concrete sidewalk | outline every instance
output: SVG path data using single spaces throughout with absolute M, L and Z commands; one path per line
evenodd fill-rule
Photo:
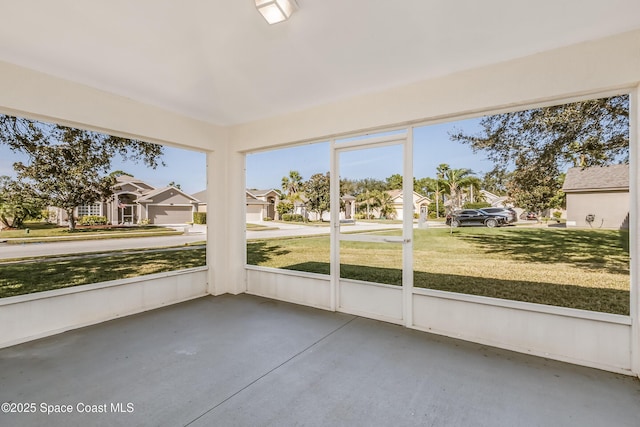
M 437 336 L 350 315 L 324 311 L 246 295 L 203 298 L 0 350 L 0 402 L 35 403 L 35 413 L 0 413 L 0 426 L 69 426 L 74 425 L 145 426 L 483 426 L 637 426 L 640 415 L 640 383 L 638 379 Z M 53 411 L 70 408 L 70 413 L 45 414 L 48 407 Z

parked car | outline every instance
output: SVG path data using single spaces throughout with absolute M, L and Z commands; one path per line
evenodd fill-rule
M 446 221 L 447 225 L 451 225 L 452 227 L 467 226 L 486 226 L 492 228 L 508 224 L 508 218 L 506 215 L 489 213 L 474 209 L 465 209 L 447 216 Z
M 514 223 L 518 221 L 518 216 L 516 211 L 512 208 L 488 207 L 484 208 L 479 209 L 479 210 L 489 214 L 494 214 L 503 215 L 507 217 L 507 223 Z

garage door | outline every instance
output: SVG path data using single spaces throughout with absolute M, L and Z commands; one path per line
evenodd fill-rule
M 151 224 L 182 224 L 193 221 L 192 214 L 192 207 L 188 206 L 149 206 L 149 219 Z
M 260 205 L 247 205 L 246 210 L 246 221 L 249 222 L 258 222 L 262 221 L 262 206 Z

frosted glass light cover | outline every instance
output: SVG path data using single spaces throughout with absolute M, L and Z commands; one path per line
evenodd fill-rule
M 294 7 L 290 1 L 291 0 L 255 0 L 256 6 L 265 19 L 269 24 L 273 24 L 284 21 L 290 17 L 294 9 Z

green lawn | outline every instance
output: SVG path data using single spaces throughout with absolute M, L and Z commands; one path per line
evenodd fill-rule
M 80 285 L 133 277 L 205 265 L 205 248 L 185 250 L 174 250 L 158 252 L 146 252 L 119 254 L 96 258 L 73 259 L 39 262 L 0 264 L 0 297 L 6 297 Z
M 629 314 L 629 262 L 627 236 L 612 230 L 576 230 L 545 228 L 522 228 L 511 227 L 498 229 L 478 228 L 457 228 L 451 235 L 449 229 L 414 230 L 414 286 L 456 292 L 620 314 Z M 248 264 L 329 274 L 329 238 L 323 237 L 258 240 L 248 242 Z M 399 285 L 401 281 L 400 245 L 376 244 L 357 242 L 341 242 L 341 277 Z M 390 236 L 399 232 L 384 232 Z
M 19 244 L 27 242 L 31 243 L 40 242 L 79 240 L 92 240 L 131 237 L 140 237 L 179 234 L 183 233 L 170 228 L 151 226 L 104 227 L 106 228 L 78 228 L 71 233 L 67 227 L 63 227 L 51 224 L 35 222 L 33 223 L 25 223 L 25 229 L 9 230 L 3 229 L 0 233 L 0 240 L 9 239 L 8 243 L 14 243 Z

